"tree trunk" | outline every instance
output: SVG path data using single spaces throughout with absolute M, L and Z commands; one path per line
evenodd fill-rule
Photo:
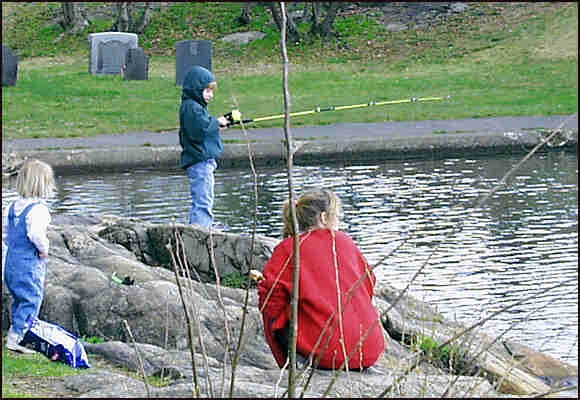
M 310 35 L 316 35 L 321 37 L 325 37 L 329 36 L 333 34 L 332 27 L 338 11 L 340 4 L 339 2 L 329 2 L 329 7 L 326 13 L 324 20 L 320 22 L 321 15 L 322 15 L 320 3 L 313 3 L 312 8 L 313 13 L 311 29 L 310 30 Z
M 289 36 L 291 41 L 295 43 L 296 43 L 300 42 L 302 38 L 294 21 L 292 16 L 286 12 L 287 20 L 287 27 Z
M 117 32 L 129 32 L 129 13 L 128 9 L 129 3 L 125 2 L 118 2 L 117 5 L 117 20 L 115 25 Z
M 88 27 L 89 23 L 84 17 L 81 12 L 80 7 L 78 3 L 74 3 L 62 2 L 63 20 L 63 25 L 64 29 L 74 33 L 81 31 L 87 27 Z
M 151 22 L 153 11 L 153 4 L 149 2 L 147 2 L 144 6 L 145 8 L 139 19 L 135 24 L 134 29 L 132 29 L 133 32 L 139 34 L 143 33 L 148 24 Z
M 254 4 L 253 2 L 246 2 L 242 10 L 241 15 L 237 18 L 237 22 L 238 22 L 243 25 L 247 25 L 250 24 L 251 20 L 250 9 Z
M 315 2 L 311 3 L 312 7 L 312 11 L 311 20 L 312 26 L 320 24 L 319 23 L 320 16 L 322 13 L 321 6 L 321 2 Z
M 301 36 L 292 18 L 288 14 L 285 9 L 285 14 L 287 22 L 286 32 L 289 36 L 288 41 L 296 43 L 301 41 Z M 278 9 L 276 3 L 266 3 L 272 14 L 274 20 L 279 30 L 282 31 L 282 18 L 281 14 Z
M 130 2 L 121 2 L 116 3 L 117 11 L 117 18 L 112 27 L 112 30 L 122 32 L 130 32 L 139 34 L 143 33 L 145 29 L 152 20 L 154 9 L 153 3 L 147 2 L 140 6 L 139 4 Z M 143 10 L 139 15 L 139 10 Z
M 282 26 L 282 19 L 281 15 L 276 7 L 276 3 L 267 3 L 266 5 L 270 10 L 272 14 L 273 19 L 277 26 L 279 31 L 282 31 L 283 27 Z
M 322 35 L 326 37 L 333 33 L 332 31 L 332 27 L 338 11 L 340 3 L 336 2 L 329 2 L 329 8 L 327 12 L 326 16 L 322 24 Z

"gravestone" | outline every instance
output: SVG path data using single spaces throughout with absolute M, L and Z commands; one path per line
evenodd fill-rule
M 184 40 L 176 43 L 176 85 L 182 85 L 186 74 L 192 66 L 197 65 L 201 66 L 211 71 L 211 60 L 212 56 L 211 41 L 207 40 Z
M 148 80 L 149 56 L 145 54 L 144 50 L 141 48 L 132 48 L 127 50 L 125 59 L 124 80 Z
M 17 81 L 18 61 L 18 57 L 14 54 L 10 48 L 5 45 L 2 45 L 2 86 L 15 86 Z
M 128 49 L 134 48 L 138 48 L 138 34 L 122 32 L 102 32 L 100 33 L 94 33 L 89 35 L 89 50 L 90 54 L 89 61 L 89 72 L 92 74 L 120 74 L 122 73 L 126 55 Z

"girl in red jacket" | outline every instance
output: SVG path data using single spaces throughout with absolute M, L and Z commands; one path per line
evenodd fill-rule
M 296 211 L 300 233 L 300 269 L 299 286 L 297 352 L 309 360 L 314 368 L 329 369 L 345 368 L 351 370 L 362 369 L 373 365 L 385 349 L 385 343 L 378 313 L 372 303 L 376 279 L 360 250 L 351 238 L 345 233 L 338 231 L 340 200 L 332 191 L 322 190 L 305 193 L 296 201 Z M 264 276 L 258 287 L 260 311 L 262 311 L 266 338 L 276 360 L 281 369 L 285 364 L 288 356 L 289 326 L 291 311 L 291 298 L 293 291 L 293 231 L 289 205 L 287 201 L 283 208 L 284 226 L 283 240 L 275 249 L 264 269 Z

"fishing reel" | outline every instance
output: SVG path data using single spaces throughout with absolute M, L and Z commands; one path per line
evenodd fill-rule
M 227 127 L 229 127 L 236 124 L 239 124 L 241 120 L 241 113 L 239 110 L 235 109 L 223 116 L 228 120 Z

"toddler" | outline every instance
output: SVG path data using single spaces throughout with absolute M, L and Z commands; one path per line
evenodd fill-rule
M 228 121 L 224 115 L 216 118 L 209 114 L 207 107 L 214 95 L 214 91 L 217 87 L 216 79 L 210 71 L 200 66 L 193 66 L 185 76 L 182 92 L 182 101 L 179 112 L 180 127 L 179 132 L 179 138 L 182 149 L 180 163 L 181 168 L 186 169 L 190 184 L 192 205 L 189 220 L 189 224 L 198 224 L 205 227 L 211 227 L 213 220 L 214 184 L 214 172 L 217 167 L 217 160 L 223 151 L 223 144 L 220 134 L 220 129 L 227 127 Z
M 20 345 L 28 328 L 26 322 L 29 316 L 38 317 L 44 294 L 44 283 L 46 272 L 46 260 L 49 249 L 49 241 L 47 235 L 47 229 L 51 221 L 50 211 L 45 201 L 55 189 L 54 174 L 50 165 L 38 160 L 27 160 L 18 172 L 16 186 L 20 197 L 11 204 L 8 210 L 6 237 L 7 250 L 4 268 L 6 285 L 13 299 L 11 310 L 11 325 L 6 338 L 6 348 L 13 351 L 24 353 L 34 353 L 34 351 Z

